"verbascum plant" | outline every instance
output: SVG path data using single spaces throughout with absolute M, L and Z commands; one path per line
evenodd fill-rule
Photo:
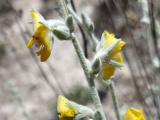
M 147 120 L 145 118 L 144 111 L 141 109 L 129 108 L 124 117 L 124 120 Z
M 79 104 L 69 100 L 63 96 L 59 96 L 57 102 L 57 108 L 58 116 L 60 120 L 72 120 L 76 119 L 77 120 L 85 118 L 96 120 L 107 120 L 106 114 L 104 112 L 102 104 L 96 87 L 95 80 L 99 75 L 101 79 L 107 86 L 110 86 L 110 88 L 113 100 L 114 107 L 117 118 L 117 120 L 121 120 L 120 111 L 117 98 L 115 92 L 114 81 L 111 79 L 114 75 L 117 68 L 124 66 L 124 59 L 122 54 L 122 50 L 126 43 L 119 39 L 115 37 L 115 35 L 106 31 L 102 35 L 101 40 L 95 37 L 94 32 L 94 25 L 92 21 L 85 14 L 80 17 L 73 11 L 69 4 L 66 0 L 60 0 L 61 6 L 63 8 L 64 16 L 64 20 L 45 20 L 37 11 L 33 10 L 31 12 L 34 24 L 34 33 L 31 38 L 27 45 L 28 48 L 31 48 L 34 44 L 39 50 L 37 54 L 40 58 L 42 62 L 48 60 L 52 50 L 52 41 L 53 37 L 57 37 L 58 40 L 71 40 L 84 72 L 89 88 L 91 97 L 93 101 L 95 108 L 94 112 L 91 108 Z M 90 39 L 90 43 L 93 48 L 92 49 L 95 55 L 91 63 L 85 56 L 80 45 L 75 33 L 75 29 L 74 20 L 79 22 L 76 22 L 81 25 L 85 34 L 87 39 Z M 124 120 L 145 120 L 144 114 L 141 110 L 133 109 L 129 109 L 124 118 Z

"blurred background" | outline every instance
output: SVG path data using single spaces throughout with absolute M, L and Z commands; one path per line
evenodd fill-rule
M 65 95 L 68 99 L 73 100 L 81 104 L 92 107 L 91 100 L 88 90 L 87 83 L 82 69 L 73 47 L 70 41 L 59 41 L 55 39 L 54 42 L 52 55 L 47 62 L 41 63 L 39 59 L 35 54 L 34 51 L 26 48 L 26 43 L 33 32 L 32 20 L 30 13 L 32 9 L 36 9 L 47 19 L 61 18 L 61 11 L 57 0 L 0 0 L 0 120 L 57 120 L 56 107 L 57 95 Z M 72 0 L 79 15 L 83 12 L 89 15 L 95 23 L 95 33 L 99 39 L 104 30 L 107 30 L 114 33 L 118 37 L 122 38 L 127 44 L 124 50 L 124 55 L 126 62 L 125 68 L 117 70 L 115 78 L 117 94 L 122 114 L 126 111 L 127 107 L 135 107 L 144 109 L 147 119 L 148 120 L 160 120 L 160 116 L 158 118 L 158 113 L 160 114 L 160 54 L 159 50 L 160 46 L 160 0 L 100 0 Z M 107 88 L 97 82 L 98 89 L 103 103 L 104 109 L 109 119 L 116 120 L 112 102 L 112 98 Z M 83 36 L 77 27 L 76 33 L 84 49 L 85 55 L 89 58 L 93 55 L 87 41 L 83 40 Z

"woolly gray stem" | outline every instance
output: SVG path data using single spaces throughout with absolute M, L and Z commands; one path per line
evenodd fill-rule
M 119 108 L 119 106 L 116 94 L 115 90 L 115 86 L 113 81 L 112 80 L 109 86 L 109 88 L 110 88 L 113 101 L 113 103 L 116 115 L 117 119 L 117 120 L 121 120 Z
M 65 19 L 68 15 L 68 10 L 66 5 L 66 1 L 64 0 L 60 0 L 61 5 L 64 13 L 64 17 Z
M 90 67 L 87 63 L 86 59 L 82 51 L 82 49 L 79 43 L 74 34 L 73 32 L 71 35 L 72 42 L 76 52 L 79 58 L 81 65 L 83 69 L 89 85 L 90 86 L 91 94 L 93 100 L 95 104 L 97 111 L 98 109 L 101 115 L 102 120 L 106 120 L 106 119 L 102 106 L 99 95 L 98 96 L 98 92 L 95 86 L 94 79 L 94 75 L 92 75 L 90 71 Z M 65 2 L 65 0 L 60 0 L 60 2 L 63 8 L 65 16 L 66 18 L 68 15 L 68 11 L 67 6 Z
M 97 110 L 99 110 L 101 114 L 102 120 L 106 120 L 106 119 L 102 106 L 98 93 L 97 89 L 96 89 L 94 81 L 94 77 L 90 72 L 89 66 L 87 64 L 86 59 L 83 53 L 79 43 L 74 35 L 72 37 L 72 42 L 76 51 L 76 52 L 78 56 L 83 69 L 87 79 L 88 83 L 90 87 L 91 96 L 93 100 Z

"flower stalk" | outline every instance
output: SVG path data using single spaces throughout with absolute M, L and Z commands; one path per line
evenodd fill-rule
M 69 13 L 68 12 L 67 6 L 66 5 L 66 1 L 64 0 L 60 0 L 60 3 L 62 7 L 65 19 L 67 17 Z
M 46 20 L 36 11 L 32 11 L 32 15 L 34 23 L 35 32 L 26 46 L 29 48 L 33 46 L 40 48 L 40 52 L 39 50 L 36 55 L 40 56 L 42 62 L 47 60 L 51 54 L 52 42 L 52 37 L 56 37 L 60 40 L 71 40 L 74 47 L 77 55 L 79 59 L 85 75 L 90 89 L 90 94 L 93 100 L 96 109 L 94 113 L 90 108 L 78 104 L 73 102 L 71 102 L 64 97 L 59 95 L 57 111 L 59 115 L 60 120 L 69 119 L 67 118 L 79 119 L 85 117 L 93 118 L 95 120 L 106 120 L 106 118 L 102 105 L 98 91 L 95 85 L 94 79 L 100 75 L 107 87 L 110 87 L 111 92 L 114 106 L 117 118 L 117 120 L 121 120 L 117 98 L 115 92 L 114 84 L 112 80 L 110 80 L 114 75 L 116 68 L 122 67 L 124 63 L 122 53 L 121 54 L 122 49 L 125 45 L 125 42 L 121 41 L 121 39 L 116 38 L 114 34 L 105 31 L 102 35 L 101 41 L 98 40 L 93 33 L 94 29 L 94 25 L 92 21 L 88 16 L 84 14 L 80 17 L 68 6 L 66 0 L 60 0 L 61 6 L 63 10 L 64 16 L 65 21 L 50 20 Z M 74 17 L 78 24 L 81 25 L 83 31 L 86 37 L 90 42 L 92 49 L 96 53 L 91 63 L 85 56 L 74 32 L 75 28 L 73 18 Z
M 112 80 L 109 86 L 111 93 L 113 102 L 114 108 L 116 114 L 117 120 L 121 120 L 121 118 L 119 108 L 118 100 L 116 95 L 115 86 L 113 81 Z
M 102 106 L 98 93 L 97 89 L 96 89 L 94 81 L 94 77 L 91 73 L 88 65 L 87 64 L 86 59 L 83 53 L 79 43 L 74 35 L 72 35 L 72 42 L 76 51 L 77 54 L 80 60 L 80 62 L 81 64 L 87 79 L 89 86 L 90 86 L 91 96 L 93 100 L 97 110 L 101 113 L 102 120 L 106 120 L 106 119 Z
M 82 49 L 79 43 L 74 34 L 73 32 L 71 35 L 71 39 L 76 52 L 79 58 L 81 65 L 83 69 L 88 83 L 90 87 L 91 95 L 97 110 L 100 112 L 102 120 L 106 120 L 106 119 L 102 106 L 99 95 L 98 94 L 97 88 L 95 86 L 94 80 L 94 76 L 95 75 L 91 74 L 90 66 L 87 63 L 87 61 L 85 57 L 83 51 L 82 53 Z M 60 0 L 60 2 L 63 8 L 64 12 L 65 18 L 69 16 L 69 15 L 66 3 L 65 4 L 65 0 Z

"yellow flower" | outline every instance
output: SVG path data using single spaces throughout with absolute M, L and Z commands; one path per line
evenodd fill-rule
M 78 113 L 76 109 L 69 105 L 69 100 L 67 99 L 63 96 L 59 96 L 58 98 L 57 107 L 57 111 L 59 115 L 60 120 L 72 120 L 77 114 Z
M 32 9 L 31 14 L 33 19 L 34 25 L 34 32 L 33 36 L 32 36 L 27 44 L 27 47 L 30 48 L 34 45 L 33 44 L 38 48 L 39 48 L 39 51 L 37 53 L 38 57 L 39 55 L 42 62 L 47 60 L 49 57 L 51 53 L 52 47 L 52 33 L 44 24 L 40 23 L 45 21 L 44 19 L 37 11 L 33 10 Z
M 121 64 L 125 64 L 124 63 L 123 57 L 121 52 L 123 47 L 124 47 L 126 43 L 122 41 L 120 41 L 118 45 L 112 52 L 108 57 L 108 59 L 114 60 L 115 61 Z M 104 63 L 102 69 L 102 75 L 104 80 L 108 80 L 109 79 L 113 76 L 116 69 L 115 66 L 114 66 L 110 64 Z M 110 34 L 109 32 L 105 31 L 104 36 L 105 39 L 103 44 L 103 48 L 109 48 L 113 46 L 117 41 L 118 40 L 115 36 L 114 34 Z
M 141 108 L 141 110 L 133 108 L 129 108 L 124 117 L 124 120 L 145 120 L 145 117 L 144 112 Z

